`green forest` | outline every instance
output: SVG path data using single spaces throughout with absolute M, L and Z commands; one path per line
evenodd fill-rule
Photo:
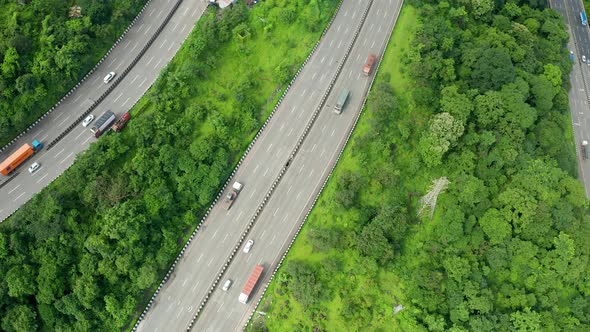
M 147 0 L 88 0 L 66 1 L 42 0 L 0 0 L 0 69 L 0 146 L 7 143 L 30 125 L 60 100 L 101 58 L 113 44 L 144 5 Z M 70 11 L 73 5 L 79 5 L 80 13 Z
M 277 102 L 282 92 L 321 36 L 322 31 L 334 13 L 338 0 L 311 1 L 267 0 L 250 9 L 241 2 L 220 12 L 211 7 L 205 12 L 178 53 L 149 91 L 131 111 L 133 119 L 121 134 L 105 134 L 84 153 L 78 156 L 73 166 L 0 225 L 0 331 L 108 331 L 127 330 L 132 327 L 189 236 L 199 222 L 242 154 Z
M 367 106 L 343 156 L 302 231 L 259 306 L 248 330 L 258 331 L 590 331 L 590 222 L 588 204 L 582 185 L 577 181 L 576 157 L 568 105 L 569 75 L 572 67 L 566 46 L 569 37 L 562 17 L 539 1 L 438 1 L 414 0 L 405 4 L 372 89 Z M 435 180 L 446 177 L 450 183 L 438 196 L 432 216 L 429 208 L 421 209 L 420 199 L 430 191 Z

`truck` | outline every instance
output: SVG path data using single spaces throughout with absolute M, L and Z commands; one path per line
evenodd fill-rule
M 0 164 L 0 173 L 5 176 L 8 176 L 12 172 L 20 165 L 30 157 L 34 154 L 41 150 L 43 146 L 38 140 L 33 140 L 31 144 L 26 143 L 14 152 Z
M 108 128 L 111 124 L 115 121 L 116 117 L 114 113 L 110 111 L 107 111 L 101 115 L 95 123 L 91 130 L 96 138 L 100 137 Z
M 239 302 L 245 304 L 247 303 L 252 292 L 256 286 L 265 268 L 261 265 L 256 265 L 253 271 L 248 279 L 239 296 Z
M 348 89 L 343 89 L 343 90 L 340 95 L 334 109 L 334 112 L 337 114 L 341 114 L 344 107 L 349 96 L 350 92 Z
M 580 16 L 582 25 L 585 26 L 587 25 L 587 17 L 584 11 L 580 11 Z
M 234 182 L 231 189 L 230 190 L 224 197 L 223 201 L 222 202 L 223 207 L 227 210 L 229 210 L 242 188 L 242 184 L 238 182 Z
M 376 59 L 376 55 L 374 54 L 370 54 L 368 57 L 363 69 L 363 73 L 367 76 L 369 76 L 372 68 Z
M 584 140 L 581 144 L 581 152 L 583 160 L 588 159 L 588 154 L 587 149 L 588 141 Z
M 130 119 L 130 113 L 128 112 L 126 112 L 118 119 L 112 127 L 115 132 L 119 132 L 125 127 L 127 123 Z

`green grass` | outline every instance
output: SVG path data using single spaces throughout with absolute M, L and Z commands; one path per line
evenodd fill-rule
M 351 145 L 358 138 L 367 134 L 371 127 L 368 121 L 371 117 L 371 106 L 369 102 L 352 136 L 351 144 L 347 146 L 339 163 L 305 225 L 287 256 L 286 263 L 295 260 L 318 264 L 326 257 L 337 257 L 342 263 L 341 272 L 326 277 L 331 285 L 338 285 L 329 298 L 322 302 L 318 311 L 324 313 L 325 317 L 320 324 L 322 329 L 328 331 L 348 331 L 355 330 L 355 324 L 342 316 L 341 312 L 345 305 L 340 294 L 349 286 L 353 288 L 353 292 L 360 298 L 367 294 L 368 303 L 364 303 L 372 308 L 374 313 L 368 327 L 372 330 L 397 330 L 398 326 L 391 313 L 394 298 L 399 300 L 403 299 L 403 285 L 395 272 L 375 267 L 374 271 L 370 273 L 371 267 L 364 267 L 365 260 L 354 249 L 340 251 L 314 252 L 307 236 L 310 230 L 316 227 L 329 224 L 351 232 L 359 218 L 357 210 L 344 211 L 335 209 L 331 203 L 337 193 L 336 183 L 342 173 L 349 170 L 362 172 L 364 166 L 351 152 Z M 393 86 L 399 98 L 406 99 L 404 113 L 414 112 L 415 108 L 411 101 L 412 82 L 398 64 L 403 63 L 409 49 L 412 37 L 417 28 L 416 9 L 406 4 L 403 8 L 377 74 L 376 82 L 389 78 L 388 82 Z M 301 306 L 275 279 L 271 284 L 258 310 L 268 312 L 264 322 L 270 331 L 311 331 L 316 324 L 309 317 L 310 312 Z M 363 192 L 361 198 L 363 205 L 378 206 L 381 199 L 378 186 L 371 182 Z M 283 264 L 277 275 L 281 274 L 285 268 Z M 383 162 L 378 160 L 370 160 L 377 163 Z M 352 241 L 350 238 L 342 241 Z

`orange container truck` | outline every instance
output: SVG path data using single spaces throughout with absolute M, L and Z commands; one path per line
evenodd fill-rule
M 368 57 L 367 61 L 363 69 L 364 74 L 368 76 L 370 73 L 376 59 L 376 55 L 374 54 L 370 54 Z
M 5 176 L 8 176 L 10 173 L 31 156 L 42 148 L 42 144 L 39 141 L 35 140 L 30 144 L 25 144 L 0 163 L 0 173 Z

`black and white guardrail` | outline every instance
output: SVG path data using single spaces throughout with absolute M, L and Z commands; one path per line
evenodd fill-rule
M 53 111 L 73 93 L 106 59 L 114 49 L 123 39 L 136 22 L 145 11 L 147 7 L 148 7 L 152 0 L 148 0 L 143 7 L 122 34 L 106 53 L 92 69 L 64 96 L 49 110 L 45 113 L 24 131 L 18 135 L 12 140 L 7 144 L 0 149 L 1 153 L 13 144 L 24 135 L 37 125 L 48 115 Z
M 137 331 L 140 322 L 144 319 L 160 291 L 173 274 L 176 265 L 183 256 L 188 247 L 202 226 L 204 222 L 213 208 L 217 203 L 231 182 L 242 163 L 247 156 L 258 139 L 261 135 L 281 104 L 284 98 L 298 77 L 304 67 L 317 49 L 322 39 L 325 35 L 332 24 L 342 5 L 342 0 L 341 1 L 334 14 L 313 49 L 290 82 L 277 103 L 261 128 L 260 128 L 255 137 L 251 142 L 223 186 L 195 229 L 165 276 L 158 287 L 135 324 L 132 331 Z M 190 330 L 203 307 L 206 302 L 206 299 L 200 306 L 192 320 L 187 330 Z M 225 271 L 226 267 L 225 265 L 222 270 Z M 241 245 L 243 240 L 239 241 Z M 239 248 L 238 244 L 235 248 Z M 217 278 L 215 285 L 219 279 Z M 214 288 L 214 285 L 210 290 Z M 206 298 L 208 299 L 209 294 Z
M 152 36 L 132 61 L 125 69 L 109 86 L 106 91 L 93 102 L 91 106 L 51 142 L 47 145 L 47 149 L 50 149 L 73 129 L 90 113 L 107 97 L 126 76 L 140 60 L 167 24 L 182 2 L 184 0 L 177 0 L 164 20 Z M 111 52 L 109 51 L 107 55 Z
M 366 105 L 367 95 L 366 93 L 363 102 L 363 103 L 357 113 L 355 120 L 350 128 L 347 138 L 343 145 L 342 145 L 336 160 L 333 164 L 330 171 L 316 195 L 310 207 L 298 228 L 295 234 L 274 270 L 271 276 L 263 288 L 263 291 L 259 294 L 257 302 L 242 329 L 245 330 L 252 319 L 267 290 L 279 269 L 286 258 L 287 255 L 308 218 L 327 183 L 334 171 L 338 162 L 342 156 L 345 149 L 360 118 L 362 111 Z M 377 67 L 368 89 L 369 92 L 372 87 L 381 63 L 382 56 L 379 59 Z M 388 33 L 387 41 L 380 53 L 383 55 L 386 48 L 389 42 L 393 29 Z M 403 2 L 400 2 L 396 16 L 398 16 Z

